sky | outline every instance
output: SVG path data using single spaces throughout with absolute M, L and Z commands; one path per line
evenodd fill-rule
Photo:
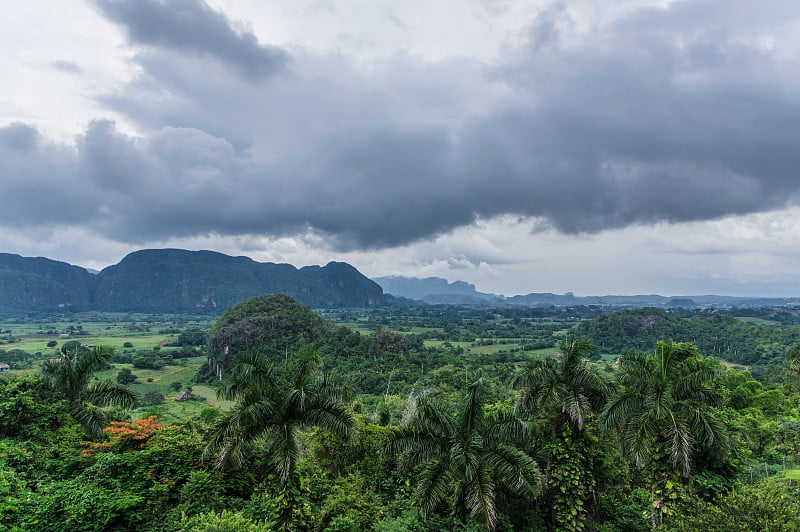
M 509 295 L 530 293 L 800 296 L 800 4 L 795 0 L 419 0 L 59 0 L 27 0 L 6 5 L 0 29 L 0 252 L 46 257 L 96 269 L 118 262 L 129 252 L 145 248 L 205 249 L 299 266 L 345 260 L 367 275 L 435 276 L 474 283 L 479 291 Z

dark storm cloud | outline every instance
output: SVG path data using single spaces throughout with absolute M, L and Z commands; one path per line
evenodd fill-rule
M 509 148 L 516 146 L 526 160 L 515 174 L 529 173 L 529 200 L 514 204 L 515 197 L 506 197 L 509 209 L 545 216 L 565 231 L 592 231 L 644 222 L 698 220 L 775 208 L 797 199 L 800 152 L 793 147 L 800 131 L 796 77 L 784 73 L 797 67 L 797 50 L 782 50 L 779 35 L 775 51 L 761 45 L 760 40 L 766 41 L 782 28 L 781 19 L 799 12 L 795 4 L 783 3 L 783 12 L 755 14 L 751 2 L 702 2 L 675 3 L 668 9 L 641 9 L 602 33 L 602 39 L 553 47 L 534 46 L 514 57 L 495 74 L 529 97 L 508 116 L 496 114 L 481 129 L 503 131 L 505 137 L 489 152 L 507 159 Z M 486 145 L 486 138 L 479 132 L 474 144 Z
M 81 223 L 93 216 L 92 190 L 85 190 L 77 170 L 77 161 L 74 151 L 65 147 L 46 143 L 39 133 L 28 125 L 16 123 L 0 128 L 0 180 L 2 184 L 3 206 L 0 210 L 0 225 L 8 227 L 21 227 L 64 223 L 68 224 Z
M 122 26 L 131 44 L 170 49 L 211 57 L 223 64 L 232 68 L 249 79 L 255 80 L 262 79 L 283 68 L 286 61 L 286 53 L 278 48 L 260 44 L 251 31 L 236 31 L 229 20 L 221 13 L 214 10 L 201 0 L 94 0 L 95 4 L 106 18 Z
M 104 14 L 127 28 L 132 42 L 150 46 L 135 57 L 142 75 L 101 100 L 148 132 L 142 137 L 125 136 L 110 122 L 93 122 L 73 151 L 47 145 L 26 125 L 0 131 L 0 156 L 14 164 L 3 166 L 19 195 L 35 197 L 22 176 L 27 172 L 58 184 L 65 201 L 81 202 L 82 209 L 42 210 L 32 224 L 84 219 L 98 232 L 121 241 L 133 242 L 212 233 L 286 235 L 315 230 L 340 249 L 392 246 L 427 238 L 482 218 L 505 214 L 540 217 L 539 226 L 553 226 L 565 232 L 592 232 L 634 224 L 712 219 L 726 215 L 761 211 L 799 203 L 800 77 L 791 23 L 800 13 L 795 3 L 774 2 L 772 10 L 755 10 L 751 2 L 717 1 L 677 2 L 664 9 L 641 9 L 589 33 L 579 33 L 565 9 L 551 9 L 532 23 L 529 42 L 490 67 L 464 58 L 429 63 L 400 54 L 365 72 L 337 56 L 292 55 L 291 75 L 244 79 L 226 68 L 224 58 L 249 66 L 257 56 L 270 65 L 272 50 L 233 30 L 225 17 L 196 2 L 180 2 L 174 11 L 151 0 L 144 3 L 98 2 Z

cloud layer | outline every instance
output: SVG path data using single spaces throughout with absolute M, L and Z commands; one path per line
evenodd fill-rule
M 481 220 L 509 214 L 535 218 L 539 225 L 570 234 L 661 222 L 684 222 L 777 209 L 799 202 L 800 124 L 796 2 L 776 1 L 768 11 L 743 0 L 701 0 L 631 8 L 617 16 L 583 20 L 559 2 L 534 17 L 522 42 L 491 62 L 461 56 L 430 61 L 401 51 L 366 67 L 344 57 L 280 48 L 258 40 L 254 32 L 198 0 L 94 0 L 98 13 L 124 31 L 136 75 L 115 90 L 98 95 L 96 100 L 134 126 L 135 136 L 109 120 L 94 120 L 72 146 L 55 143 L 27 124 L 11 124 L 0 128 L 0 181 L 16 200 L 0 211 L 0 225 L 11 227 L 81 225 L 106 238 L 129 243 L 212 234 L 285 236 L 310 232 L 323 236 L 327 245 L 340 250 L 388 248 L 431 238 Z M 75 75 L 82 74 L 78 65 L 62 62 Z

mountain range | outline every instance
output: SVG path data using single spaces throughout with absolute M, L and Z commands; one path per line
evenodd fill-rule
M 449 282 L 445 279 L 434 277 L 423 278 L 395 276 L 373 278 L 387 294 L 422 301 L 429 304 L 461 304 L 538 307 L 549 306 L 589 306 L 589 305 L 638 308 L 645 307 L 679 308 L 714 307 L 768 307 L 792 305 L 800 305 L 800 298 L 765 298 L 710 295 L 680 296 L 664 296 L 655 294 L 633 295 L 575 296 L 571 291 L 564 294 L 544 293 L 533 293 L 508 297 L 497 294 L 478 292 L 475 285 L 461 281 Z
M 312 308 L 403 306 L 411 304 L 456 304 L 506 306 L 566 306 L 595 305 L 617 307 L 751 307 L 800 305 L 799 298 L 752 298 L 721 296 L 686 296 L 636 295 L 576 296 L 572 294 L 533 293 L 508 297 L 502 295 L 478 292 L 474 285 L 461 281 L 449 282 L 445 279 L 392 276 L 369 279 L 348 263 L 331 262 L 324 266 L 307 266 L 300 268 L 287 264 L 261 263 L 242 256 L 235 257 L 211 251 L 189 251 L 177 249 L 149 249 L 132 252 L 116 264 L 94 274 L 84 268 L 42 257 L 32 258 L 0 252 L 0 311 L 13 312 L 23 311 L 90 310 L 126 312 L 193 313 L 219 313 L 239 302 L 252 297 L 275 293 L 285 294 Z
M 11 311 L 93 310 L 131 312 L 220 312 L 245 299 L 271 293 L 284 293 L 310 307 L 370 307 L 397 304 L 398 298 L 385 295 L 379 285 L 348 264 L 333 261 L 324 266 L 307 266 L 298 269 L 288 264 L 260 263 L 246 257 L 234 257 L 212 251 L 190 251 L 174 249 L 136 251 L 96 274 L 77 266 L 44 258 L 30 258 L 9 254 L 0 254 L 0 310 Z

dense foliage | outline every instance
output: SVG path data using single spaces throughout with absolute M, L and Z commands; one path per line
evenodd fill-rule
M 781 364 L 788 347 L 800 340 L 800 318 L 796 312 L 785 311 L 757 312 L 751 309 L 738 311 L 736 315 L 699 311 L 668 312 L 660 309 L 645 308 L 621 312 L 610 312 L 579 324 L 575 333 L 586 336 L 592 340 L 597 350 L 607 353 L 620 353 L 626 350 L 649 350 L 658 340 L 672 340 L 678 342 L 692 342 L 701 352 L 741 365 L 755 365 L 761 374 L 769 363 Z
M 220 317 L 212 328 L 209 339 L 209 361 L 217 376 L 221 377 L 229 367 L 234 366 L 236 356 L 243 353 L 259 353 L 274 360 L 280 360 L 287 352 L 313 343 L 322 337 L 329 325 L 307 307 L 284 295 L 269 295 L 247 300 L 230 309 Z
M 330 322 L 287 299 L 254 300 L 217 322 L 209 336 L 245 319 L 264 340 L 239 343 L 235 334 L 229 336 L 232 359 L 222 381 L 211 379 L 220 392 L 215 401 L 174 401 L 186 389 L 214 391 L 192 378 L 202 358 L 180 358 L 183 347 L 110 351 L 61 340 L 56 350 L 26 358 L 32 365 L 0 377 L 0 530 L 315 530 L 326 531 L 527 530 L 797 530 L 800 507 L 800 378 L 800 349 L 789 333 L 796 323 L 759 314 L 751 324 L 734 318 L 731 327 L 749 327 L 759 345 L 771 336 L 776 370 L 770 379 L 756 380 L 745 367 L 727 368 L 697 345 L 666 336 L 612 353 L 569 331 L 582 321 L 601 332 L 599 310 L 421 308 L 329 313 Z M 110 407 L 99 392 L 126 387 L 103 379 L 121 376 L 129 391 L 140 390 L 143 406 L 133 411 L 129 402 Z M 137 317 L 136 328 L 161 328 L 173 337 L 197 337 L 197 325 L 168 327 Z M 662 317 L 711 327 L 731 321 L 713 316 L 664 313 Z M 101 432 L 87 422 L 80 408 L 103 415 Z M 269 313 L 289 320 L 276 327 L 254 317 Z M 134 369 L 133 357 L 164 364 Z M 162 386 L 147 383 L 162 374 Z

